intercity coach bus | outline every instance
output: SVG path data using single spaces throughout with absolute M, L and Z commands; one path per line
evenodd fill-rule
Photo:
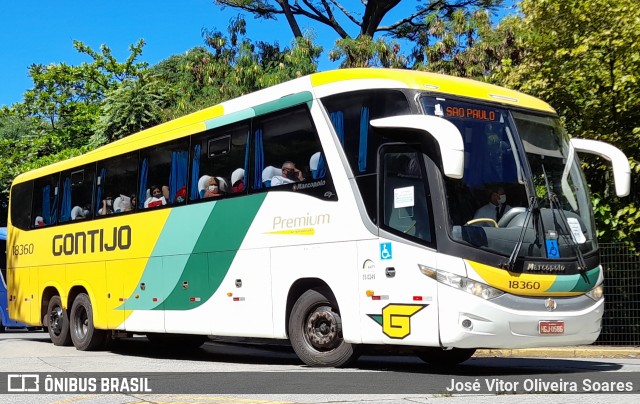
M 550 105 L 524 94 L 475 81 L 421 72 L 385 69 L 348 69 L 313 74 L 234 99 L 127 137 L 82 155 L 22 174 L 13 181 L 10 197 L 8 257 L 9 306 L 16 319 L 34 326 L 46 325 L 53 343 L 83 350 L 99 349 L 112 337 L 145 333 L 150 340 L 182 346 L 200 346 L 208 336 L 288 339 L 303 363 L 316 366 L 345 366 L 369 345 L 413 352 L 428 363 L 455 364 L 470 358 L 476 348 L 510 348 L 590 344 L 599 336 L 603 311 L 603 280 L 590 197 L 576 152 L 594 153 L 611 160 L 617 195 L 629 194 L 629 161 L 616 147 L 589 140 L 569 139 Z M 498 215 L 478 213 L 496 195 L 503 201 Z

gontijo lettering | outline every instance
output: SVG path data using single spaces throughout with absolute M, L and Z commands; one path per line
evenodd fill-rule
M 130 226 L 126 225 L 119 227 L 113 227 L 112 231 L 107 231 L 100 229 L 89 230 L 85 232 L 79 232 L 55 235 L 52 240 L 52 252 L 54 256 L 82 254 L 117 250 L 126 250 L 130 248 L 132 239 L 132 231 Z

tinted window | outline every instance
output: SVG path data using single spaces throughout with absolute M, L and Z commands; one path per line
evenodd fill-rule
M 421 242 L 431 243 L 433 234 L 429 191 L 423 168 L 422 154 L 415 151 L 411 151 L 406 147 L 386 148 L 382 155 L 381 196 L 381 216 L 382 227 L 395 234 Z
M 267 116 L 255 121 L 253 133 L 253 142 L 254 179 L 251 185 L 252 190 L 281 187 L 280 189 L 293 190 L 307 193 L 324 198 L 335 199 L 335 192 L 330 176 L 329 169 L 325 162 L 317 132 L 308 110 L 305 106 L 291 109 Z M 295 185 L 301 182 L 309 184 L 302 186 Z
M 245 175 L 246 145 L 249 128 L 248 122 L 214 129 L 193 137 L 192 146 L 192 182 L 191 189 L 189 193 L 190 200 L 198 200 L 211 197 L 218 198 L 243 193 L 245 189 Z
M 180 140 L 155 146 L 141 151 L 140 158 L 140 190 L 138 207 L 150 207 L 165 206 L 169 204 L 184 204 L 186 200 L 188 173 L 188 157 L 189 139 L 181 139 Z
M 57 173 L 52 175 L 34 180 L 34 186 L 32 210 L 32 218 L 34 218 L 33 227 L 49 226 L 57 223 L 58 217 L 58 212 L 61 195 L 59 184 L 59 174 Z
M 368 214 L 373 222 L 377 222 L 376 189 L 376 172 L 377 152 L 380 145 L 387 141 L 374 128 L 369 125 L 370 120 L 384 117 L 411 114 L 409 104 L 404 94 L 394 90 L 370 90 L 346 94 L 342 94 L 326 97 L 322 101 L 330 116 L 335 130 L 339 137 L 342 131 L 343 135 L 343 146 L 352 171 L 355 177 Z
M 27 229 L 31 228 L 34 222 L 31 218 L 32 208 L 33 182 L 29 180 L 29 182 L 18 184 L 12 187 L 11 192 L 11 217 L 12 225 L 22 229 Z
M 93 186 L 95 179 L 95 164 L 91 164 L 84 167 L 73 169 L 62 173 L 61 180 L 61 192 L 60 213 L 59 220 L 61 223 L 73 220 L 83 220 L 91 217 L 93 210 L 92 205 Z
M 98 163 L 98 167 L 96 184 L 95 203 L 94 208 L 97 216 L 102 216 L 125 211 L 122 205 L 118 206 L 117 202 L 129 200 L 137 188 L 138 160 L 138 152 L 129 153 L 129 154 L 112 158 Z

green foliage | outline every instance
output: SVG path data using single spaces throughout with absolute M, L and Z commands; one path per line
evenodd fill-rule
M 164 120 L 164 109 L 167 105 L 167 101 L 165 83 L 157 80 L 153 77 L 142 77 L 138 80 L 128 80 L 107 91 L 105 100 L 101 103 L 101 111 L 99 119 L 95 126 L 91 141 L 91 146 L 98 146 L 121 138 L 158 124 Z
M 272 44 L 258 41 L 252 41 L 246 37 L 246 21 L 239 17 L 231 20 L 226 35 L 218 31 L 203 30 L 203 37 L 208 49 L 204 47 L 196 47 L 182 55 L 173 56 L 151 69 L 152 73 L 160 80 L 166 83 L 170 105 L 168 116 L 172 118 L 186 114 L 220 102 L 314 72 L 317 68 L 317 61 L 322 49 L 314 45 L 312 39 L 308 37 L 295 38 L 290 47 L 282 49 L 277 43 Z
M 87 143 L 100 113 L 100 103 L 105 97 L 106 93 L 125 81 L 136 80 L 146 67 L 146 63 L 136 63 L 136 58 L 141 54 L 144 41 L 130 47 L 130 55 L 124 63 L 120 63 L 112 56 L 110 48 L 103 44 L 99 53 L 79 41 L 74 41 L 73 46 L 77 51 L 86 55 L 92 59 L 92 63 L 84 63 L 78 66 L 70 66 L 66 64 L 35 65 L 29 66 L 29 73 L 34 83 L 34 87 L 25 93 L 24 102 L 16 106 L 16 110 L 25 116 L 39 117 L 50 125 L 50 132 L 55 134 L 64 143 L 73 148 L 82 146 Z
M 329 54 L 329 58 L 333 61 L 343 59 L 340 67 L 344 68 L 367 67 L 407 68 L 407 58 L 400 54 L 400 47 L 398 43 L 394 41 L 389 41 L 385 38 L 374 39 L 365 35 L 354 39 L 350 38 L 341 39 L 336 41 L 334 49 Z

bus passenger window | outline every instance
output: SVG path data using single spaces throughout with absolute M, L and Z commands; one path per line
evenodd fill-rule
M 32 207 L 33 207 L 34 227 L 49 226 L 57 223 L 58 219 L 58 214 L 60 199 L 59 177 L 61 176 L 57 173 L 46 177 L 35 180 Z
M 190 190 L 188 195 L 190 202 L 214 197 L 217 199 L 244 194 L 244 183 L 246 164 L 249 163 L 246 152 L 247 140 L 250 130 L 247 122 L 241 122 L 233 125 L 212 129 L 193 136 L 191 153 Z M 241 180 L 243 187 L 233 186 Z
M 172 204 L 183 204 L 186 200 L 186 194 L 189 158 L 188 153 L 189 142 L 188 138 L 183 138 L 175 141 L 157 145 L 141 151 L 140 156 L 140 183 L 139 196 L 138 200 L 143 204 L 142 208 L 147 208 L 149 205 L 146 201 L 154 197 L 151 187 L 155 185 L 159 188 L 160 196 L 165 200 L 160 206 Z M 158 205 L 152 202 L 153 207 Z
M 130 195 L 136 188 L 138 173 L 138 152 L 131 153 L 109 159 L 98 163 L 98 174 L 96 178 L 95 205 L 94 207 L 97 215 L 101 216 L 121 213 L 125 211 L 122 206 L 122 196 Z M 115 208 L 115 202 L 120 196 L 118 212 Z

